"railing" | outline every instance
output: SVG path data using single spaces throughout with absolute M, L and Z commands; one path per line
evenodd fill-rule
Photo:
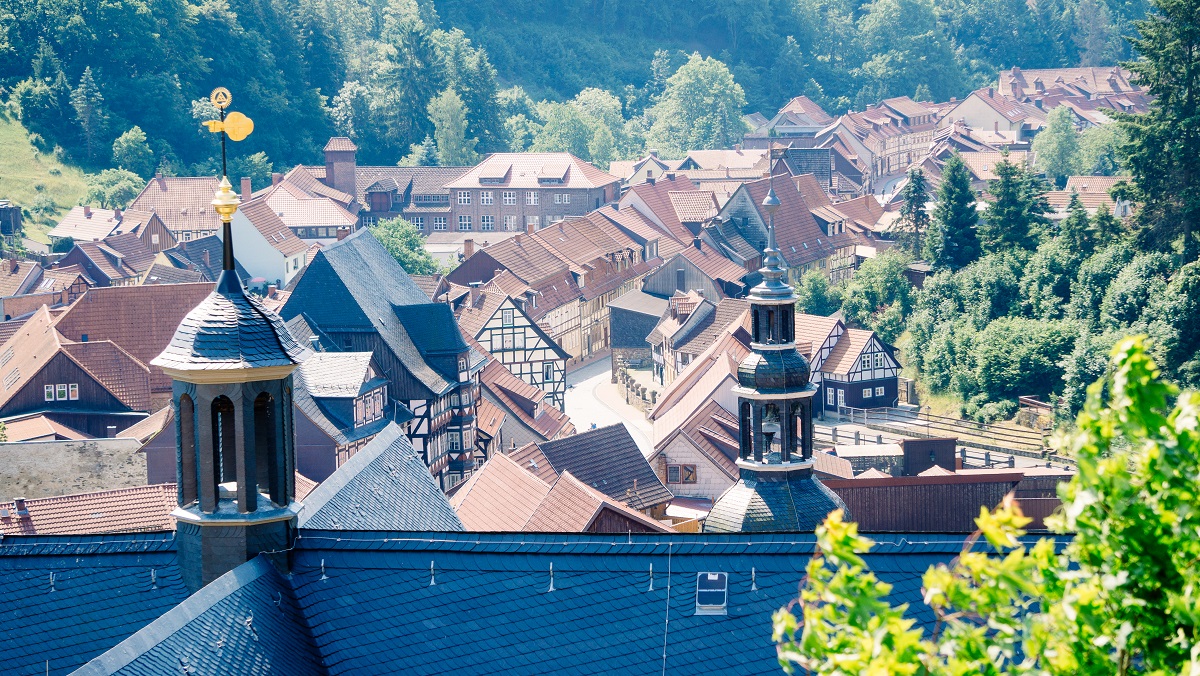
M 1004 449 L 1041 454 L 1044 448 L 1045 436 L 1040 432 L 1015 429 L 961 419 L 935 415 L 925 412 L 887 407 L 868 409 L 849 407 L 838 407 L 838 414 L 851 422 L 877 429 L 907 436 L 929 437 L 948 436 L 958 437 L 963 445 L 971 445 L 972 441 L 988 443 Z

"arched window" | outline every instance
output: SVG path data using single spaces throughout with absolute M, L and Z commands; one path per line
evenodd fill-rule
M 776 342 L 775 328 L 775 313 L 774 309 L 768 309 L 767 314 L 767 327 L 766 343 L 772 343 Z
M 180 480 L 181 491 L 180 506 L 186 506 L 196 501 L 198 497 L 195 438 L 195 416 L 194 403 L 189 395 L 185 394 L 180 397 L 178 405 L 179 426 Z
M 743 459 L 748 459 L 751 453 L 752 439 L 751 412 L 751 404 L 747 401 L 741 402 L 740 421 L 739 425 L 741 438 L 740 449 L 740 457 Z
M 758 307 L 754 306 L 752 309 L 752 328 L 753 336 L 752 338 L 753 342 L 760 342 L 760 315 Z
M 278 463 L 275 411 L 273 396 L 264 392 L 256 397 L 253 408 L 254 424 L 254 453 L 258 491 L 268 494 L 273 502 L 281 506 L 286 504 Z
M 212 407 L 213 459 L 216 479 L 218 483 L 236 481 L 236 434 L 234 422 L 234 407 L 232 402 L 227 396 L 219 396 L 213 402 Z

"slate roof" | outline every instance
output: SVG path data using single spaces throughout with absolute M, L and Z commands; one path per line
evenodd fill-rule
M 175 526 L 171 511 L 176 507 L 176 484 L 157 484 L 128 488 L 25 500 L 28 516 L 17 515 L 13 502 L 0 503 L 0 536 L 31 535 L 90 534 L 172 531 Z
M 331 530 L 450 531 L 464 530 L 462 524 L 417 452 L 397 425 L 390 424 L 313 490 L 307 497 L 299 517 L 299 527 Z
M 69 673 L 160 617 L 187 597 L 175 557 L 174 534 L 123 534 L 113 535 L 3 537 L 0 541 L 0 614 L 6 625 L 2 660 L 5 673 L 17 676 L 39 676 L 47 672 L 56 676 Z
M 726 298 L 719 301 L 711 313 L 692 313 L 676 333 L 670 337 L 671 347 L 676 350 L 697 354 L 704 351 L 724 334 L 736 330 L 737 325 L 748 329 L 750 305 L 747 300 Z M 711 305 L 708 300 L 704 303 Z
M 172 233 L 187 231 L 214 231 L 222 227 L 219 218 L 211 206 L 211 202 L 219 184 L 217 177 L 157 177 L 152 179 L 130 205 L 130 209 L 155 213 Z
M 278 315 L 265 309 L 257 299 L 246 295 L 234 272 L 221 276 L 216 289 L 185 316 L 168 345 L 151 363 L 156 366 L 188 371 L 248 369 L 299 364 L 303 348 L 296 343 Z
M 638 509 L 646 509 L 670 500 L 672 495 L 653 471 L 623 423 L 589 430 L 565 438 L 537 443 L 539 448 L 560 475 L 568 471 L 581 481 L 615 499 Z
M 385 191 L 395 190 L 401 194 L 408 192 L 412 195 L 448 195 L 449 192 L 445 185 L 467 172 L 472 167 L 407 167 L 385 166 L 357 166 L 356 171 L 356 197 L 360 204 L 366 204 L 366 193 L 373 188 Z M 324 167 L 320 167 L 323 177 Z M 374 184 L 384 182 L 379 187 Z
M 163 252 L 173 263 L 177 267 L 195 269 L 205 274 L 205 281 L 215 282 L 222 272 L 223 258 L 223 244 L 219 236 L 212 235 L 188 241 L 181 241 L 174 247 Z M 236 258 L 235 250 L 235 267 L 239 278 L 244 282 L 250 279 L 250 275 Z
M 317 352 L 308 356 L 299 367 L 298 371 L 303 375 L 308 392 L 315 397 L 356 397 L 364 392 L 371 360 L 371 352 Z
M 457 374 L 441 374 L 426 362 L 422 350 L 467 352 L 448 305 L 438 305 L 441 310 L 420 308 L 434 305 L 367 229 L 362 229 L 321 250 L 310 264 L 280 313 L 289 321 L 304 313 L 308 325 L 325 333 L 338 331 L 377 332 L 383 342 L 419 383 L 437 396 L 457 386 Z
M 769 472 L 742 468 L 740 480 L 718 498 L 704 524 L 704 532 L 709 533 L 773 532 L 812 532 L 835 509 L 847 509 L 842 499 L 813 476 L 811 469 Z M 852 516 L 847 510 L 845 518 L 852 521 Z
M 142 285 L 195 283 L 207 281 L 204 273 L 198 270 L 191 270 L 179 268 L 161 263 L 154 263 L 147 272 Z
M 383 417 L 360 426 L 355 425 L 352 399 L 358 393 L 373 389 L 385 382 L 381 377 L 362 383 L 365 369 L 361 362 L 364 355 L 369 362 L 371 353 L 344 353 L 312 352 L 305 350 L 308 355 L 294 374 L 293 400 L 296 408 L 337 445 L 345 445 L 373 437 L 393 423 L 403 423 L 414 418 L 411 410 L 394 398 L 389 398 Z M 342 372 L 334 383 L 322 382 L 323 375 L 340 366 L 354 367 L 348 375 Z M 315 364 L 309 369 L 309 363 L 315 360 Z M 356 389 L 353 383 L 356 379 L 359 383 Z M 350 355 L 353 359 L 340 359 Z M 324 359 L 331 354 L 334 359 Z M 353 389 L 356 394 L 347 394 Z

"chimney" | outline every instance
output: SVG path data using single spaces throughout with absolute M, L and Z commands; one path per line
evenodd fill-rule
M 471 282 L 469 285 L 469 302 L 471 307 L 475 307 L 478 301 L 480 294 L 480 287 L 483 282 Z
M 122 220 L 123 216 L 122 209 L 120 208 L 114 208 L 114 220 L 118 222 Z
M 156 172 L 155 179 L 158 184 L 160 189 L 165 189 L 165 182 L 163 174 L 160 172 Z
M 472 257 L 475 251 L 475 244 L 473 238 L 465 238 L 463 244 L 463 250 L 464 258 L 468 258 Z
M 652 186 L 655 185 L 656 181 L 655 178 L 649 175 L 650 173 L 648 169 L 647 174 L 646 183 Z
M 686 285 L 685 279 L 686 275 L 685 269 L 681 268 L 676 269 L 676 289 L 678 292 L 685 293 L 686 291 L 685 287 Z
M 335 189 L 353 196 L 356 196 L 356 147 L 349 138 L 341 137 L 332 138 L 324 151 L 326 170 L 325 184 Z
M 734 151 L 739 155 L 743 154 L 743 148 L 742 144 L 738 143 L 739 144 L 734 144 Z
M 9 259 L 9 263 L 10 273 L 15 274 L 19 271 L 19 261 L 15 259 Z
M 84 205 L 83 208 L 84 218 L 91 218 L 92 214 L 92 210 L 90 205 Z
M 521 247 L 524 233 L 519 233 L 514 236 L 513 240 L 516 244 Z
M 998 120 L 994 120 L 994 132 L 997 136 L 999 133 L 999 124 Z
M 106 427 L 105 438 L 115 438 L 117 431 L 116 425 L 108 425 Z
M 25 497 L 16 497 L 14 500 L 14 509 L 18 517 L 28 517 L 29 513 Z
M 266 294 L 268 298 L 274 298 L 277 292 L 278 288 L 275 284 L 269 284 L 267 290 L 267 294 Z
M 202 250 L 202 254 L 205 266 L 210 268 L 211 266 L 210 254 L 208 250 Z
M 676 177 L 675 173 L 673 172 L 667 172 L 666 175 L 666 179 L 669 181 L 674 181 Z
M 531 222 L 527 221 L 526 228 L 526 233 L 530 235 L 534 234 L 536 226 Z
M 283 179 L 283 174 L 279 172 L 273 172 L 272 175 L 272 186 L 278 185 Z
M 700 251 L 702 247 L 701 243 L 701 239 L 699 235 L 694 235 L 693 240 L 693 245 L 696 250 Z
M 336 234 L 337 241 L 341 241 L 345 239 L 350 233 L 349 228 L 342 226 L 337 229 Z
M 987 96 L 990 98 L 994 97 L 995 93 L 995 92 L 994 88 L 990 87 L 987 90 Z
M 250 177 L 242 177 L 241 184 L 242 202 L 245 203 L 251 200 L 252 193 L 252 185 Z

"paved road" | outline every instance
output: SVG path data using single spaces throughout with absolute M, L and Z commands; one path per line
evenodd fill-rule
M 565 400 L 565 410 L 578 431 L 582 432 L 594 426 L 600 427 L 621 423 L 625 424 L 644 455 L 649 455 L 653 450 L 651 425 L 640 411 L 624 403 L 617 393 L 616 385 L 610 383 L 611 368 L 609 359 L 602 359 L 575 370 L 567 374 L 567 390 Z

